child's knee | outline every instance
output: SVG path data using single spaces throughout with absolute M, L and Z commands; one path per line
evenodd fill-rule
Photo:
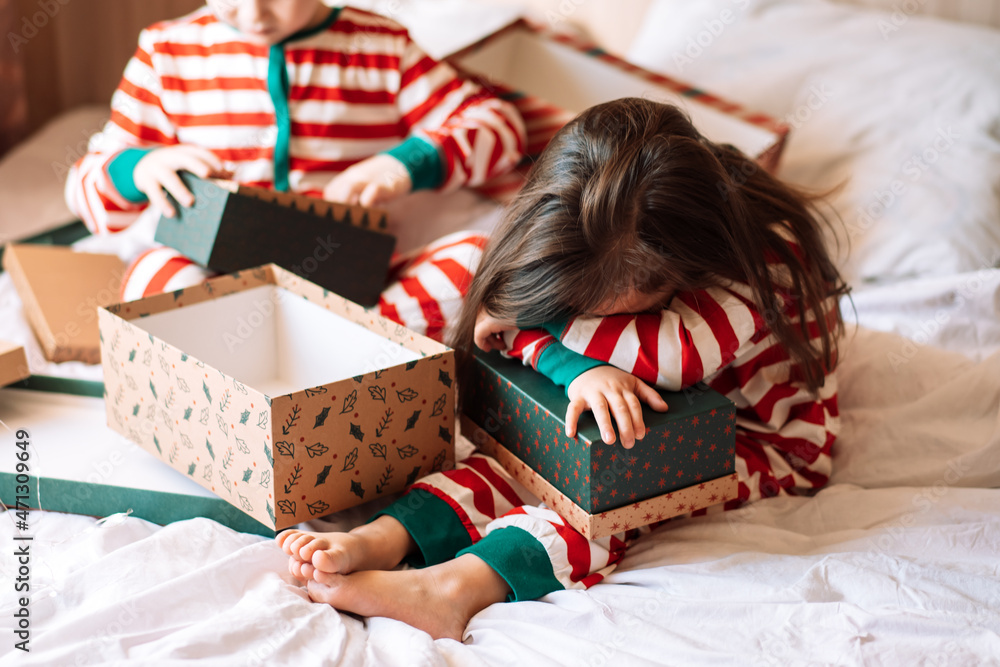
M 131 265 L 124 276 L 121 287 L 121 297 L 123 301 L 130 301 L 199 284 L 214 275 L 211 271 L 199 266 L 173 248 L 162 246 L 145 251 Z

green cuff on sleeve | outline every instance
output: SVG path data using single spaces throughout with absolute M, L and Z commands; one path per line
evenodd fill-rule
M 536 370 L 550 379 L 556 384 L 568 388 L 570 383 L 583 373 L 598 366 L 609 365 L 605 362 L 597 360 L 579 354 L 567 348 L 558 342 L 553 342 L 542 351 L 538 358 Z
M 137 189 L 134 182 L 133 173 L 136 165 L 144 156 L 155 149 L 151 148 L 128 148 L 123 150 L 110 161 L 107 167 L 107 173 L 113 185 L 122 197 L 133 203 L 142 203 L 147 201 L 146 195 Z
M 418 547 L 418 552 L 407 558 L 407 564 L 418 568 L 442 563 L 453 559 L 459 551 L 471 545 L 472 541 L 468 531 L 456 513 L 446 501 L 423 489 L 418 488 L 410 491 L 385 508 L 377 512 L 370 518 L 369 522 L 382 515 L 388 515 L 399 521 L 409 533 Z
M 444 164 L 438 149 L 429 141 L 420 137 L 412 136 L 395 147 L 384 152 L 400 161 L 407 169 L 411 178 L 413 191 L 421 189 L 430 189 L 438 187 L 443 183 L 445 175 Z
M 560 322 L 552 322 L 542 325 L 542 328 L 558 340 L 561 340 L 567 329 L 569 324 L 568 320 Z
M 483 539 L 459 552 L 456 557 L 470 553 L 480 558 L 492 568 L 508 583 L 512 591 L 507 598 L 507 602 L 535 600 L 556 590 L 564 590 L 564 587 L 555 576 L 549 556 L 543 546 L 526 530 L 513 526 L 507 526 L 489 532 Z

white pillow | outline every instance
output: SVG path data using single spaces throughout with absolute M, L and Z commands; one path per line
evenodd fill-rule
M 814 0 L 655 0 L 629 55 L 630 60 L 788 121 L 792 131 L 781 163 L 780 176 L 799 184 L 823 189 L 849 178 L 846 188 L 830 199 L 846 225 L 851 247 L 849 257 L 841 238 L 840 264 L 850 282 L 894 280 L 910 276 L 942 275 L 1000 265 L 1000 84 L 1000 31 L 907 14 L 904 8 L 892 14 Z
M 58 116 L 12 150 L 0 160 L 0 233 L 0 242 L 21 239 L 54 229 L 76 219 L 65 204 L 64 189 L 67 173 L 72 164 L 86 153 L 89 137 L 102 129 L 109 115 L 108 106 L 93 106 L 77 107 Z

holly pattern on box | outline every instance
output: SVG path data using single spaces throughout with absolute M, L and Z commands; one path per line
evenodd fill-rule
M 100 312 L 109 425 L 175 468 L 264 524 L 277 530 L 397 491 L 453 461 L 454 409 L 453 353 L 433 353 L 445 347 L 428 340 L 421 359 L 271 398 L 141 330 L 141 320 L 122 319 L 164 310 L 165 301 L 154 298 L 115 306 Z M 332 294 L 275 267 L 270 272 L 237 273 L 168 295 L 177 307 L 272 282 L 276 276 L 306 299 L 353 316 L 366 315 L 364 322 L 395 339 L 409 338 L 409 331 Z
M 581 418 L 578 438 L 565 436 L 565 401 L 561 390 L 543 376 L 513 361 L 492 356 L 485 360 L 479 357 L 465 413 L 492 437 L 587 512 L 599 512 L 670 492 L 731 474 L 735 466 L 735 405 L 706 387 L 692 388 L 683 393 L 663 393 L 672 409 L 647 424 L 653 429 L 629 451 L 618 442 L 609 446 L 599 439 L 595 425 L 588 429 L 584 425 L 594 419 L 588 414 Z

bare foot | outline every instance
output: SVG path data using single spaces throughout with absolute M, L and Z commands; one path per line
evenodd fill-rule
M 288 568 L 291 575 L 298 580 L 304 583 L 310 579 L 315 571 L 315 568 L 309 563 L 304 563 L 294 556 L 290 556 L 289 561 Z
M 505 580 L 483 561 L 473 554 L 466 554 L 454 560 L 422 569 L 391 571 L 367 570 L 345 575 L 316 572 L 306 586 L 311 599 L 329 604 L 337 609 L 365 616 L 381 616 L 399 620 L 428 633 L 433 639 L 449 638 L 461 641 L 468 622 L 477 613 L 493 603 L 504 601 L 510 589 Z
M 402 524 L 392 517 L 383 515 L 371 523 L 360 526 L 348 532 L 312 532 L 293 530 L 283 532 L 276 537 L 277 543 L 285 553 L 309 567 L 302 569 L 302 575 L 313 567 L 319 572 L 344 574 L 363 569 L 387 570 L 396 567 L 416 545 Z M 294 576 L 299 576 L 293 570 L 290 562 L 290 570 Z

